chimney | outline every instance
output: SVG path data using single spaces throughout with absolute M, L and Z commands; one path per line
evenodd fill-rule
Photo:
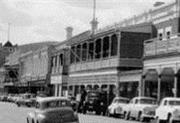
M 97 19 L 98 18 L 94 19 L 90 22 L 91 26 L 91 29 L 93 35 L 97 30 L 98 28 L 98 23 Z
M 72 38 L 72 36 L 73 28 L 69 26 L 69 27 L 66 28 L 66 38 L 67 40 L 71 38 Z

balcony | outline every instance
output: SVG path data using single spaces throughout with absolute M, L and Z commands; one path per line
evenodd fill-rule
M 153 56 L 155 56 L 165 54 L 177 52 L 180 52 L 180 37 L 177 36 L 177 34 L 172 36 L 171 37 L 170 39 L 160 40 L 156 38 L 154 39 L 146 40 L 144 44 L 144 57 Z
M 73 72 L 87 70 L 93 70 L 105 68 L 111 67 L 115 67 L 119 66 L 119 58 L 115 57 L 114 58 L 99 60 L 91 61 L 80 63 L 70 65 L 70 69 L 69 67 L 70 72 Z

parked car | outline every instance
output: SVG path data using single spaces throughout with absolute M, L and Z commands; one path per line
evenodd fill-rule
M 0 101 L 7 102 L 7 100 L 8 96 L 6 95 L 1 95 L 0 99 L 2 100 Z
M 18 107 L 22 105 L 27 106 L 29 107 L 34 106 L 35 101 L 36 99 L 34 94 L 26 93 L 24 94 L 23 94 L 17 99 L 15 103 L 16 103 Z
M 92 91 L 87 92 L 86 100 L 84 102 L 83 109 L 83 113 L 86 113 L 88 111 L 96 111 L 94 112 L 98 115 L 100 115 L 102 112 L 104 116 L 106 114 L 107 106 L 107 94 L 105 92 L 95 91 L 92 90 Z
M 155 118 L 157 119 L 158 123 L 164 122 L 168 123 L 172 123 L 176 122 L 179 123 L 180 121 L 180 98 L 166 97 L 168 98 L 164 98 L 161 102 L 159 106 L 156 110 L 156 113 Z
M 8 94 L 7 99 L 8 102 L 13 102 L 13 98 L 15 94 Z
M 123 116 L 123 107 L 129 103 L 129 99 L 128 98 L 120 97 L 115 97 L 112 102 L 108 107 L 108 108 L 107 112 L 109 116 L 113 116 L 118 117 L 116 116 L 120 117 Z
M 74 112 L 71 106 L 70 100 L 68 98 L 64 97 L 47 97 L 43 98 L 39 98 L 36 103 L 36 107 L 35 111 L 29 113 L 27 117 L 27 123 L 79 123 L 79 119 L 77 113 Z
M 127 121 L 130 118 L 134 118 L 139 121 L 149 120 L 154 119 L 155 113 L 155 111 L 158 105 L 157 106 L 157 102 L 155 98 L 147 97 L 136 97 L 132 99 L 128 105 L 126 105 L 123 109 L 124 113 L 124 117 Z

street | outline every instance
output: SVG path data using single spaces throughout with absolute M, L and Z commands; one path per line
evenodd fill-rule
M 0 119 L 0 123 L 26 123 L 26 119 L 27 113 L 33 110 L 32 108 L 21 107 L 17 107 L 16 105 L 12 103 L 8 103 L 0 102 L 0 114 L 1 112 Z M 79 114 L 80 123 L 139 123 L 135 121 L 126 121 L 116 118 L 112 118 L 101 116 L 96 116 L 92 114 L 90 115 L 85 115 Z

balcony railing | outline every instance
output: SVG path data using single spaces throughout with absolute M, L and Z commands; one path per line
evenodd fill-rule
M 153 56 L 162 54 L 166 54 L 174 52 L 180 52 L 180 36 L 179 38 L 177 34 L 172 36 L 171 35 L 170 39 L 159 40 L 158 38 L 150 39 L 151 40 L 146 40 L 144 44 L 144 57 L 149 56 Z
M 81 71 L 86 70 L 93 70 L 98 69 L 111 67 L 115 67 L 119 66 L 119 58 L 115 57 L 114 58 L 106 59 L 102 60 L 92 61 L 80 63 L 70 65 L 69 72 Z

